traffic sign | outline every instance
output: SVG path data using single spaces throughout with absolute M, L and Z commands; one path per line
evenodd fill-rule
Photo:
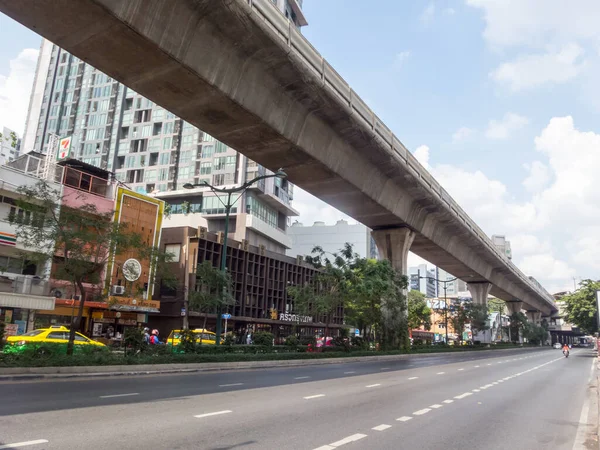
M 222 319 L 229 319 L 231 318 L 231 314 L 222 314 Z
M 359 336 L 360 335 L 360 331 L 357 327 L 357 329 L 355 329 L 355 336 Z
M 186 310 L 185 308 L 181 308 L 181 316 L 185 316 L 186 314 Z

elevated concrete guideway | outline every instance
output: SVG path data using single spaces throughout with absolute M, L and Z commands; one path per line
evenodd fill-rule
M 472 284 L 491 282 L 491 293 L 503 299 L 522 301 L 525 308 L 548 314 L 555 310 L 552 297 L 528 278 L 494 247 L 491 241 L 335 71 L 268 0 L 37 0 L 0 0 L 0 10 L 89 63 L 270 169 L 284 167 L 292 182 L 378 232 L 378 245 L 400 270 L 407 271 L 402 257 L 392 255 L 391 241 L 399 245 L 398 236 L 390 238 L 394 229 L 407 231 L 410 242 L 404 240 L 401 245 L 456 276 Z

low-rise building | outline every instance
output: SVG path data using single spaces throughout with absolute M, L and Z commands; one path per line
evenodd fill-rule
M 241 342 L 246 334 L 262 330 L 272 332 L 277 342 L 282 342 L 285 337 L 293 333 L 294 326 L 301 335 L 312 336 L 324 333 L 325 324 L 317 317 L 304 315 L 295 310 L 292 299 L 286 294 L 288 286 L 307 283 L 317 270 L 299 258 L 294 258 L 251 245 L 246 240 L 238 241 L 229 239 L 227 245 L 227 267 L 234 283 L 235 304 L 227 308 L 223 313 L 228 314 L 228 330 L 233 332 Z M 196 269 L 204 260 L 219 268 L 223 246 L 222 234 L 208 232 L 202 228 L 181 227 L 164 229 L 160 248 L 176 256 L 173 266 L 175 273 L 182 282 L 178 289 L 165 289 L 160 292 L 161 313 L 150 314 L 149 322 L 153 328 L 158 328 L 163 335 L 182 327 L 186 292 L 194 291 L 196 284 Z M 218 319 L 214 313 L 201 313 L 189 311 L 189 328 L 202 328 L 206 317 L 207 328 L 214 330 Z M 343 308 L 339 307 L 328 322 L 333 334 L 343 323 Z

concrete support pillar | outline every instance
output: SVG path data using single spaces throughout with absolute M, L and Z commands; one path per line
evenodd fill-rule
M 489 292 L 492 286 L 491 283 L 485 282 L 479 283 L 467 283 L 467 288 L 471 294 L 473 303 L 479 305 L 487 305 L 487 300 Z
M 379 230 L 373 230 L 372 235 L 378 249 L 380 259 L 388 260 L 399 275 L 407 276 L 407 260 L 409 251 L 415 236 L 414 232 L 407 227 L 399 228 Z M 382 316 L 384 324 L 383 331 L 383 337 L 384 347 L 393 348 L 403 348 L 408 349 L 410 345 L 408 331 L 408 311 L 406 301 L 407 291 L 405 288 L 402 293 L 404 301 L 399 304 L 396 303 L 392 304 L 386 301 L 382 302 Z
M 537 325 L 541 324 L 541 317 L 542 313 L 539 311 L 527 311 L 526 315 L 529 321 Z
M 415 232 L 407 228 L 395 228 L 393 229 L 376 230 L 372 231 L 372 236 L 375 242 L 381 259 L 388 260 L 399 274 L 403 275 L 407 275 L 407 259 L 409 251 L 415 236 Z
M 521 311 L 523 303 L 520 301 L 512 301 L 510 302 L 506 302 L 506 304 L 508 311 L 509 315 L 512 315 Z

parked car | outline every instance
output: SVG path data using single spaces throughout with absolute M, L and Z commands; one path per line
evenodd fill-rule
M 216 334 L 208 330 L 202 329 L 195 329 L 191 330 L 194 334 L 196 338 L 196 343 L 204 345 L 216 345 Z M 165 343 L 174 347 L 178 346 L 180 343 L 181 330 L 172 330 L 167 339 Z
M 52 327 L 41 329 L 37 329 L 21 335 L 13 336 L 8 337 L 6 345 L 3 351 L 6 354 L 19 354 L 31 349 L 40 354 L 46 354 L 55 352 L 60 353 L 66 353 L 70 332 L 68 328 L 64 326 L 50 326 Z M 104 344 L 88 338 L 81 333 L 75 332 L 74 349 L 75 353 L 81 351 L 85 348 L 103 350 L 109 350 Z

